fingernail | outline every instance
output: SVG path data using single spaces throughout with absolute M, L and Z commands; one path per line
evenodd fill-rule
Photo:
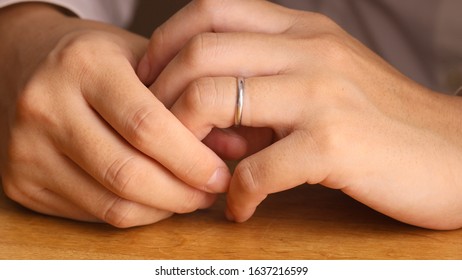
M 139 63 L 137 69 L 137 74 L 140 80 L 145 84 L 148 82 L 149 77 L 151 69 L 148 57 L 146 53 L 142 58 Z
M 206 186 L 206 189 L 216 193 L 221 193 L 225 192 L 228 188 L 231 177 L 231 175 L 227 167 L 219 167 L 210 178 Z

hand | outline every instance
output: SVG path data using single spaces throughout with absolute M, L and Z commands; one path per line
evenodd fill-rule
M 27 207 L 42 213 L 87 221 L 104 221 L 118 227 L 127 227 L 152 223 L 168 217 L 173 213 L 185 213 L 210 206 L 215 200 L 215 193 L 226 191 L 231 176 L 224 162 L 203 144 L 164 107 L 139 80 L 133 69 L 141 54 L 145 51 L 147 40 L 125 31 L 108 25 L 67 17 L 51 6 L 40 4 L 24 4 L 0 10 L 1 57 L 3 62 L 0 75 L 2 123 L 0 168 L 5 194 Z
M 236 0 L 232 1 L 194 1 L 154 32 L 149 45 L 147 54 L 138 67 L 138 74 L 147 85 L 155 80 L 151 87 L 152 91 L 200 140 L 207 136 L 210 147 L 225 146 L 227 141 L 241 147 L 241 155 L 248 156 L 239 163 L 233 175 L 227 199 L 227 214 L 230 219 L 241 222 L 250 218 L 261 201 L 269 194 L 289 189 L 304 183 L 317 184 L 340 190 L 371 207 L 398 220 L 418 226 L 439 229 L 454 229 L 462 226 L 462 149 L 461 98 L 442 95 L 422 87 L 404 76 L 324 16 L 317 14 L 286 9 L 264 1 L 254 0 Z M 214 128 L 228 128 L 234 124 L 237 76 L 246 77 L 246 82 L 242 125 L 247 127 L 245 135 L 234 132 L 232 138 L 210 131 Z M 271 128 L 274 136 L 265 132 L 250 151 L 245 149 L 249 128 Z M 255 131 L 252 137 L 259 137 Z M 271 145 L 266 145 L 274 137 Z

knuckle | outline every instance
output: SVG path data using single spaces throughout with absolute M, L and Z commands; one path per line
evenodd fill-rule
M 105 171 L 103 179 L 105 184 L 106 185 L 111 188 L 112 191 L 117 194 L 124 197 L 129 197 L 132 191 L 133 181 L 135 181 L 137 176 L 140 169 L 137 165 L 136 161 L 134 157 L 126 157 L 124 158 L 119 158 L 115 159 L 109 167 Z
M 20 122 L 37 124 L 35 126 L 36 128 L 38 124 L 48 127 L 56 127 L 59 123 L 59 118 L 54 117 L 52 106 L 50 106 L 50 93 L 46 90 L 42 80 L 39 77 L 28 82 L 18 96 L 16 103 L 16 120 Z
M 152 133 L 156 131 L 164 131 L 162 125 L 163 122 L 154 122 L 152 120 L 155 113 L 154 108 L 148 107 L 143 105 L 132 113 L 127 119 L 125 126 L 125 134 L 128 141 L 136 146 L 141 147 L 148 144 L 147 141 Z M 153 125 L 155 123 L 157 129 L 153 129 Z
M 258 178 L 260 170 L 258 166 L 251 162 L 252 161 L 242 160 L 237 166 L 235 170 L 234 175 L 237 183 L 241 188 L 243 190 L 247 193 L 252 194 L 261 194 L 261 187 Z
M 12 200 L 17 202 L 19 203 L 23 198 L 23 194 L 20 190 L 20 185 L 17 184 L 12 180 L 8 177 L 3 175 L 2 182 L 3 186 L 3 190 L 6 196 Z
M 126 228 L 133 227 L 138 225 L 136 217 L 133 213 L 134 207 L 136 207 L 134 202 L 127 201 L 121 198 L 114 198 L 114 200 L 110 201 L 108 207 L 105 208 L 102 214 L 103 221 L 114 226 L 118 228 Z
M 76 82 L 82 85 L 90 83 L 95 80 L 105 72 L 100 70 L 111 65 L 115 53 L 120 53 L 120 49 L 115 42 L 116 39 L 108 36 L 107 34 L 96 31 L 75 31 L 64 36 L 53 51 L 48 56 L 44 63 L 54 65 L 56 69 L 60 69 L 60 75 L 64 76 L 67 80 Z
M 35 166 L 36 162 L 37 153 L 31 150 L 30 142 L 26 139 L 25 135 L 15 130 L 12 133 L 12 138 L 9 142 L 6 148 L 6 154 L 9 166 L 17 165 L 15 166 Z
M 93 34 L 80 34 L 76 36 L 73 34 L 63 38 L 56 50 L 50 54 L 49 61 L 58 64 L 63 70 L 72 71 L 79 71 L 91 69 L 96 66 L 94 62 L 98 54 L 95 47 L 99 42 L 103 43 L 103 40 L 98 39 L 98 37 Z
M 16 114 L 19 119 L 24 120 L 35 120 L 40 119 L 44 113 L 42 110 L 39 110 L 38 102 L 38 97 L 36 93 L 40 90 L 30 83 L 29 82 L 18 97 L 16 104 Z
M 26 207 L 33 201 L 38 202 L 42 202 L 41 195 L 43 189 L 39 187 L 35 187 L 31 184 L 24 181 L 19 180 L 15 180 L 14 178 L 8 176 L 4 176 L 7 177 L 3 179 L 3 186 L 4 194 L 10 199 Z
M 204 197 L 204 193 L 198 190 L 193 190 L 188 193 L 185 197 L 181 203 L 178 203 L 174 210 L 175 213 L 182 214 L 190 213 L 197 210 L 199 208 L 199 204 L 202 200 Z
M 31 187 L 30 180 L 33 176 L 29 171 L 39 172 L 46 172 L 48 161 L 44 160 L 43 155 L 44 155 L 43 151 L 47 150 L 48 147 L 44 147 L 48 144 L 43 142 L 35 136 L 31 137 L 27 132 L 15 130 L 12 131 L 10 140 L 5 148 L 5 164 L 2 168 L 1 175 L 4 181 L 4 186 L 6 189 L 10 185 L 18 189 L 28 189 Z M 18 180 L 23 183 L 18 184 Z
M 220 0 L 196 0 L 194 3 L 198 9 L 201 13 L 210 14 L 212 14 L 220 9 L 226 1 Z
M 195 36 L 188 42 L 186 46 L 181 52 L 179 58 L 180 60 L 186 67 L 194 69 L 198 69 L 209 61 L 211 57 L 216 56 L 218 48 L 219 43 L 218 38 L 218 34 L 208 32 L 210 33 L 202 33 Z
M 335 21 L 333 20 L 328 16 L 322 13 L 311 13 L 310 16 L 311 17 L 314 19 L 319 26 L 323 26 L 325 28 L 330 29 L 334 28 L 335 29 L 339 28 Z
M 192 82 L 185 91 L 185 97 L 186 107 L 190 110 L 196 115 L 197 114 L 201 115 L 208 111 L 207 108 L 214 108 L 217 102 L 216 96 L 216 86 L 214 78 L 202 78 Z
M 312 28 L 314 24 L 316 26 L 317 34 L 325 32 L 334 32 L 336 33 L 341 31 L 342 29 L 333 19 L 326 15 L 322 13 L 316 12 L 311 12 L 301 11 L 294 11 L 294 24 L 297 28 L 296 31 L 301 31 Z M 302 34 L 313 34 L 311 33 L 302 32 Z
M 337 34 L 329 32 L 325 32 L 317 35 L 313 40 L 317 50 L 333 65 L 350 65 L 352 55 L 351 50 L 345 42 L 343 38 Z

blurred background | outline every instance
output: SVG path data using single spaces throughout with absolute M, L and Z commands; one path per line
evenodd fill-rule
M 175 0 L 161 1 L 143 0 L 139 0 L 134 21 L 129 29 L 133 31 L 146 37 L 150 37 L 152 33 L 157 26 L 161 24 L 177 11 L 187 4 L 191 0 Z

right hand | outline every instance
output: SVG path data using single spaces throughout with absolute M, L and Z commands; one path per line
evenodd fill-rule
M 245 140 L 253 140 L 260 151 L 241 149 L 245 157 L 236 167 L 227 195 L 227 218 L 241 223 L 250 218 L 267 195 L 289 189 L 305 183 L 323 185 L 343 192 L 374 209 L 398 220 L 418 226 L 436 229 L 454 229 L 462 227 L 462 178 L 459 171 L 462 167 L 462 122 L 462 100 L 458 97 L 446 96 L 425 88 L 400 73 L 326 17 L 318 14 L 287 9 L 262 0 L 231 0 L 227 1 L 197 0 L 192 2 L 165 23 L 154 32 L 146 55 L 138 67 L 140 78 L 148 84 L 152 81 L 151 90 L 199 139 L 210 137 L 208 143 L 211 147 L 231 156 L 240 156 L 237 152 L 225 149 L 229 142 L 245 147 Z M 213 128 L 227 128 L 233 125 L 236 106 L 236 79 L 240 76 L 246 78 L 242 124 L 247 129 L 270 128 L 275 134 L 243 134 L 239 131 L 231 137 L 211 132 Z M 251 138 L 263 139 L 259 144 Z
M 172 115 L 137 78 L 134 68 L 147 45 L 146 39 L 109 25 L 67 17 L 51 6 L 40 4 L 26 4 L 0 9 L 0 40 L 0 56 L 4 62 L 0 74 L 1 136 L 0 169 L 5 193 L 12 199 L 29 208 L 42 213 L 86 221 L 104 221 L 118 227 L 128 227 L 153 223 L 168 217 L 173 213 L 184 213 L 208 207 L 215 201 L 215 193 L 224 192 L 229 183 L 230 175 L 225 163 L 203 144 Z

